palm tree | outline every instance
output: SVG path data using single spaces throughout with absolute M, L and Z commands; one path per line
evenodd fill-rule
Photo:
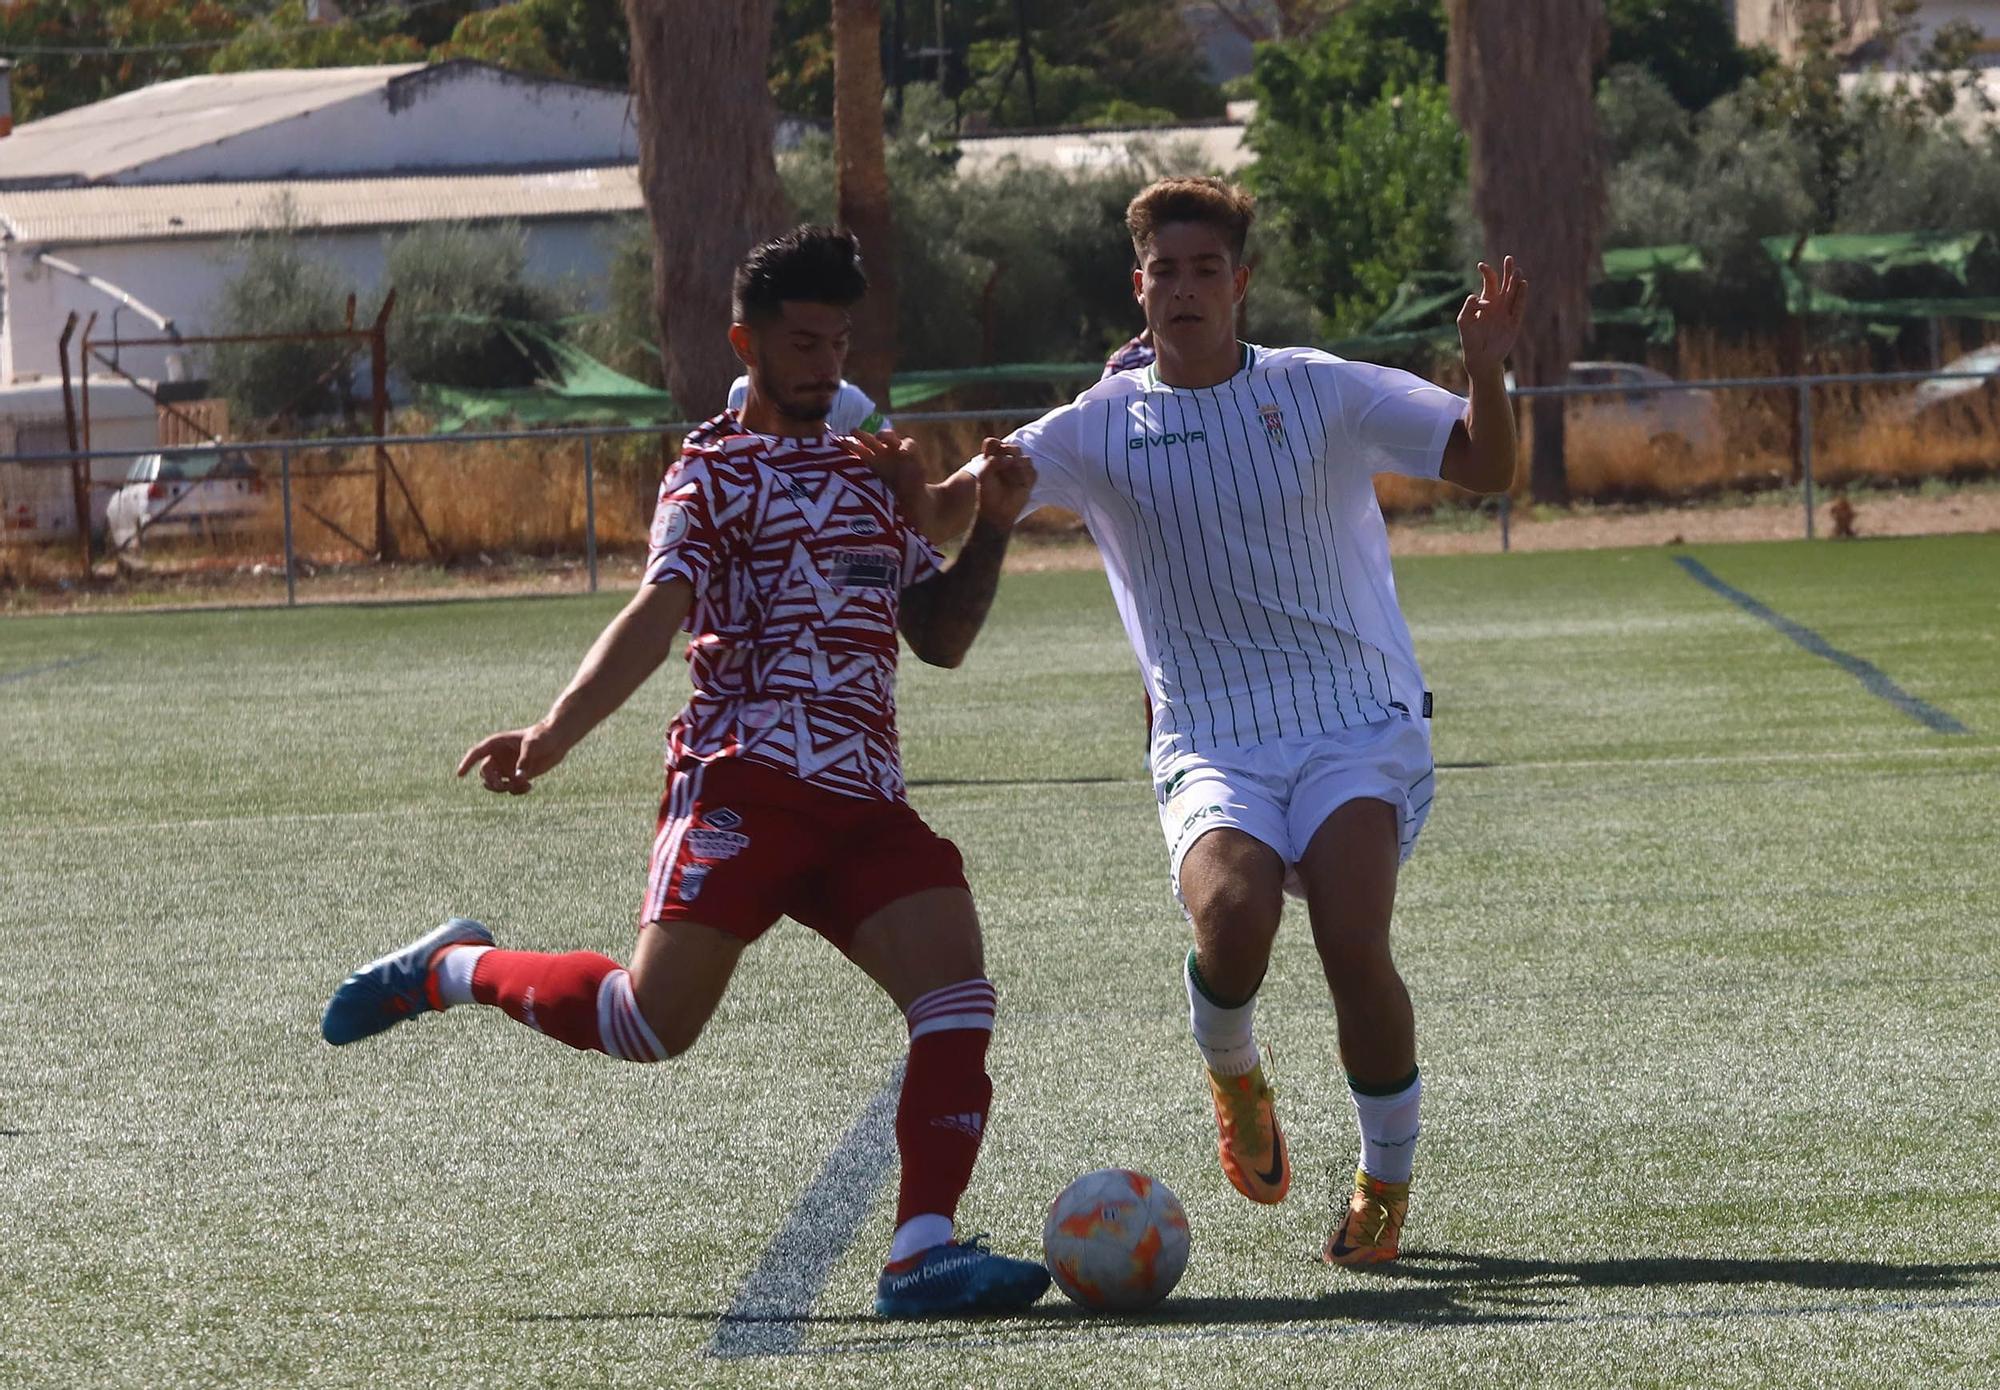
M 1535 284 L 1516 358 L 1517 378 L 1525 385 L 1560 385 L 1589 328 L 1588 285 L 1597 270 L 1607 200 L 1594 101 L 1593 71 L 1609 40 L 1601 0 L 1449 0 L 1449 78 L 1454 108 L 1469 143 L 1473 206 L 1481 222 L 1489 261 L 1511 251 Z M 1567 503 L 1562 398 L 1534 399 L 1530 483 L 1536 501 Z
M 773 108 L 766 80 L 772 20 L 768 0 L 625 0 L 639 144 L 639 176 L 655 238 L 653 289 L 667 387 L 683 413 L 699 419 L 721 409 L 738 366 L 726 342 L 732 270 L 751 246 L 783 230 L 791 214 L 776 171 L 773 149 Z
M 834 124 L 836 159 L 836 198 L 839 222 L 858 237 L 870 282 L 869 294 L 856 311 L 847 376 L 886 408 L 896 352 L 897 291 L 894 234 L 884 143 L 880 0 L 833 0 L 834 76 Z

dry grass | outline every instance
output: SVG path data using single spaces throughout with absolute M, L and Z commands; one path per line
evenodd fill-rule
M 517 441 L 459 446 L 447 443 L 394 450 L 394 460 L 446 563 L 504 554 L 544 556 L 581 553 L 586 529 L 580 442 Z M 1572 497 L 1602 504 L 1672 502 L 1780 487 L 1797 479 L 1793 450 L 1794 396 L 1787 391 L 1719 392 L 1724 447 L 1705 453 L 1655 445 L 1639 427 L 1598 418 L 1573 421 L 1567 435 Z M 1829 486 L 1872 481 L 1890 484 L 1980 476 L 2000 471 L 2000 391 L 1985 393 L 1978 405 L 1912 422 L 1907 413 L 1908 388 L 1821 389 L 1814 401 L 1814 463 L 1816 479 Z M 642 550 L 664 458 L 658 447 L 637 439 L 596 445 L 598 547 L 606 553 Z M 298 498 L 364 544 L 373 537 L 373 477 L 369 455 L 301 457 Z M 976 454 L 992 422 L 915 423 L 909 430 L 936 473 Z M 1404 516 L 1463 503 L 1465 495 L 1449 487 L 1384 475 L 1376 488 L 1385 514 Z M 297 524 L 300 550 L 315 557 L 354 559 L 359 552 L 302 511 Z M 390 511 L 402 554 L 421 556 L 424 542 L 392 482 Z M 1026 525 L 1036 531 L 1073 531 L 1077 521 L 1066 513 L 1043 512 Z M 1741 371 L 1746 364 L 1716 362 L 1715 367 Z M 1533 440 L 1523 425 L 1523 459 Z M 344 469 L 350 476 L 311 476 Z M 1525 470 L 1516 495 L 1527 494 Z
M 60 587 L 77 580 L 81 566 L 77 544 L 73 540 L 57 543 L 11 543 L 0 546 L 0 593 L 20 588 L 41 590 Z
M 1786 388 L 1716 391 L 1722 446 L 1706 453 L 1655 445 L 1641 427 L 1602 418 L 1584 419 L 1573 404 L 1566 431 L 1567 470 L 1573 501 L 1599 503 L 1673 503 L 1797 483 L 1797 393 Z M 1812 453 L 1815 481 L 1827 487 L 1912 484 L 1932 479 L 1963 480 L 2000 474 L 2000 385 L 1916 417 L 1911 412 L 1912 385 L 1818 387 L 1812 397 Z M 1680 379 L 1708 379 L 1770 375 L 1775 369 L 1770 351 L 1694 339 L 1682 344 Z M 1464 494 L 1447 486 L 1386 476 L 1377 479 L 1377 493 L 1385 514 L 1402 517 L 1464 503 Z M 1867 370 L 1858 353 L 1847 357 L 1815 356 L 1810 367 L 1816 374 Z M 1526 461 L 1533 434 L 1523 413 L 1522 474 L 1514 496 L 1527 497 Z
M 388 512 L 400 554 L 423 556 L 426 530 L 445 563 L 503 554 L 543 556 L 583 552 L 588 518 L 581 440 L 522 440 L 459 445 L 444 443 L 390 450 L 391 463 L 403 486 L 390 478 Z M 295 459 L 295 492 L 301 507 L 296 526 L 300 551 L 324 559 L 353 559 L 372 545 L 375 528 L 375 477 L 373 453 L 328 451 Z M 661 469 L 657 447 L 640 440 L 598 441 L 592 446 L 598 544 L 606 550 L 643 548 Z M 409 503 L 423 519 L 420 529 Z

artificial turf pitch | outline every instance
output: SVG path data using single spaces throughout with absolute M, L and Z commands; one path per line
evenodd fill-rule
M 819 939 L 786 922 L 751 952 L 703 1042 L 680 1062 L 644 1069 L 577 1054 L 483 1010 L 421 1021 L 347 1050 L 319 1042 L 317 1010 L 348 968 L 458 912 L 524 948 L 628 950 L 658 789 L 660 731 L 686 680 L 676 661 L 529 799 L 494 798 L 449 773 L 471 740 L 541 711 L 618 597 L 10 621 L 0 633 L 0 1386 L 819 1385 L 1996 1386 L 2000 1366 L 2000 536 L 1936 540 L 1420 559 L 1399 565 L 1401 592 L 1437 701 L 1438 802 L 1399 897 L 1397 950 L 1417 1003 L 1427 1114 L 1404 1262 L 1381 1274 L 1328 1270 L 1313 1259 L 1355 1152 L 1328 1008 L 1302 917 L 1291 907 L 1259 1013 L 1299 1174 L 1285 1206 L 1252 1208 L 1222 1179 L 1178 974 L 1187 936 L 1171 903 L 1141 746 L 1136 675 L 1097 574 L 1014 575 L 963 670 L 904 669 L 902 707 L 914 801 L 965 849 L 1001 999 L 992 1129 L 962 1218 L 1014 1254 L 1033 1250 L 1052 1194 L 1088 1167 L 1135 1165 L 1165 1178 L 1188 1206 L 1195 1253 L 1175 1297 L 1147 1318 L 1089 1318 L 1053 1294 L 1027 1318 L 906 1326 L 866 1316 L 890 1217 L 879 1099 L 902 1047 L 899 1016 Z

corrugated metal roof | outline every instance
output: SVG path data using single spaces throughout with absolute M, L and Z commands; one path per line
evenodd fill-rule
M 21 125 L 0 142 L 0 181 L 88 182 L 103 179 L 147 163 L 322 108 L 389 84 L 393 79 L 426 67 L 421 63 L 361 67 L 259 71 L 190 77 L 157 84 Z
M 300 225 L 328 229 L 381 227 L 441 221 L 573 217 L 641 210 L 644 206 L 634 165 L 505 174 L 129 186 L 118 185 L 0 192 L 0 224 L 12 240 L 45 247 L 242 235 L 273 226 L 282 201 L 289 198 Z

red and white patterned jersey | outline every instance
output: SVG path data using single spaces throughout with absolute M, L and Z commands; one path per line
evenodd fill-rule
M 668 729 L 669 768 L 736 756 L 767 764 L 831 791 L 897 801 L 905 796 L 894 709 L 900 591 L 938 571 L 939 553 L 902 521 L 885 484 L 830 433 L 806 440 L 749 434 L 729 411 L 692 431 L 663 482 L 651 533 L 646 583 L 685 579 L 694 589 L 688 649 L 692 695 Z

